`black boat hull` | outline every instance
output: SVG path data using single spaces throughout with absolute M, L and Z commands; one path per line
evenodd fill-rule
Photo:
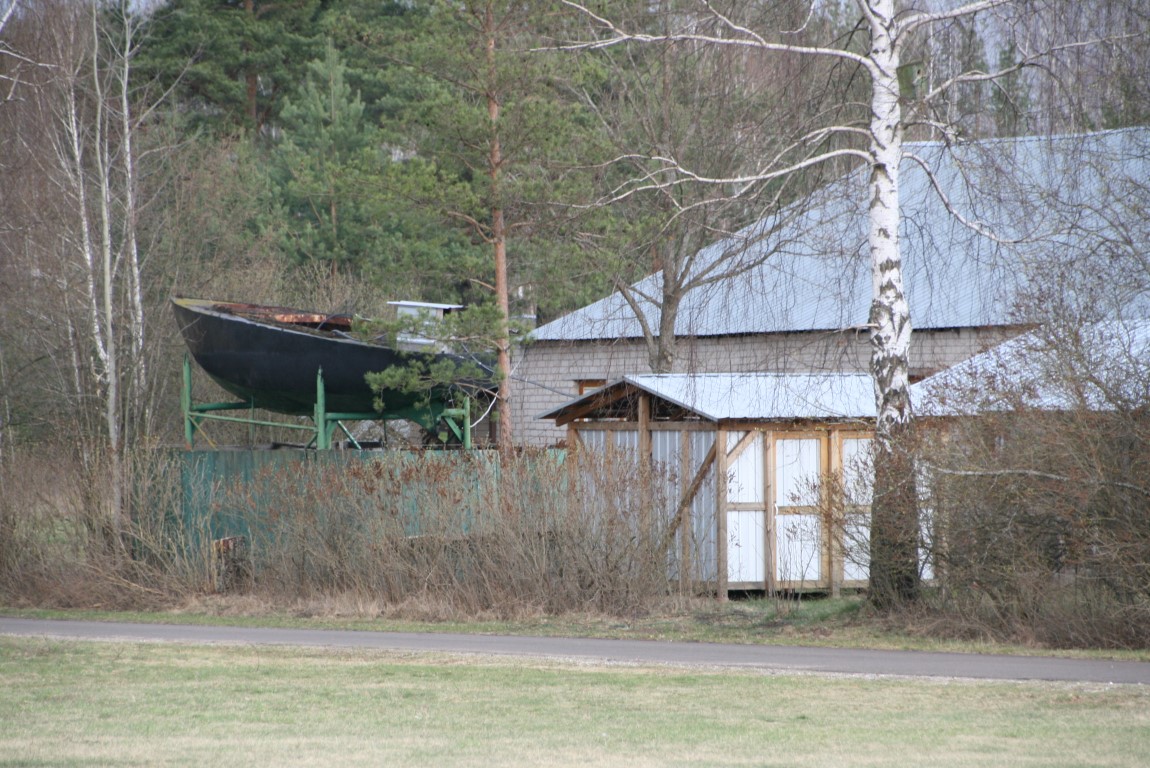
M 172 300 L 174 315 L 194 361 L 225 390 L 257 408 L 293 415 L 313 415 L 317 397 L 317 373 L 322 371 L 327 413 L 374 414 L 377 396 L 368 385 L 364 375 L 411 363 L 413 358 L 457 358 L 447 354 L 407 353 L 343 336 L 338 332 L 281 321 L 289 317 L 325 317 L 287 308 L 177 298 Z M 384 409 L 377 418 L 418 418 L 427 412 L 427 393 L 388 391 L 380 393 Z

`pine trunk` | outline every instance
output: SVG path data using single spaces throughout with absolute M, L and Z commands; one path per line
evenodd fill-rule
M 491 237 L 494 255 L 496 301 L 500 311 L 497 344 L 497 366 L 499 378 L 497 413 L 498 417 L 498 446 L 501 451 L 509 451 L 513 445 L 511 402 L 510 321 L 509 283 L 506 250 L 506 228 L 502 203 L 501 175 L 503 163 L 500 126 L 500 103 L 497 94 L 496 48 L 496 28 L 493 10 L 490 4 L 486 7 L 485 24 L 488 77 L 487 105 L 491 131 L 489 148 L 488 171 L 491 183 Z

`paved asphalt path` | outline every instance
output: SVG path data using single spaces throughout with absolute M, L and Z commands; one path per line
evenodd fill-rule
M 612 663 L 699 665 L 757 669 L 787 672 L 1009 680 L 1031 680 L 1150 685 L 1150 663 L 1138 662 L 905 651 L 894 651 L 627 640 L 425 633 L 413 633 L 151 624 L 0 618 L 0 634 L 84 640 L 161 641 L 206 644 L 266 645 L 516 656 Z

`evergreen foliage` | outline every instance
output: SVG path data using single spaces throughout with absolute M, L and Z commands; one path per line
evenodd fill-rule
M 315 21 L 322 8 L 319 0 L 296 0 L 286 3 L 262 0 L 170 0 L 154 12 L 147 27 L 147 43 L 136 63 L 142 76 L 155 79 L 171 92 L 172 104 L 196 124 L 221 135 L 243 131 L 260 135 L 275 124 L 285 96 L 300 86 L 304 63 L 312 59 L 323 43 Z

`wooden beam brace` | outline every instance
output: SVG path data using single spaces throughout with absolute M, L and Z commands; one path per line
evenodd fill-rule
M 574 408 L 556 419 L 556 426 L 563 426 L 572 421 L 583 418 L 597 409 L 604 407 L 620 400 L 631 394 L 632 390 L 629 386 L 620 386 L 606 390 L 600 390 L 593 394 L 588 401 Z
M 678 504 L 674 518 L 671 526 L 665 535 L 664 544 L 664 549 L 669 546 L 679 528 L 685 528 L 685 522 L 689 512 L 690 506 L 704 482 L 709 471 L 716 460 L 718 443 L 716 439 L 700 465 Z
M 747 432 L 732 449 L 725 455 L 729 463 L 740 455 L 754 440 L 758 432 L 754 430 L 748 430 Z

